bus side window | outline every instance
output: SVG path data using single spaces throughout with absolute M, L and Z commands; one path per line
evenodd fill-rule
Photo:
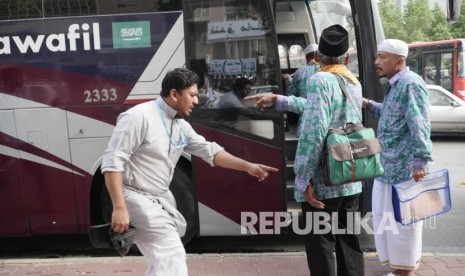
M 289 68 L 287 58 L 287 51 L 288 53 L 287 46 L 285 45 L 279 44 L 278 46 L 278 50 L 280 62 L 280 68 L 283 69 L 287 69 Z
M 104 1 L 90 0 L 58 1 L 47 0 L 45 1 L 25 1 L 17 0 L 15 1 L 0 1 L 0 20 L 32 18 L 63 17 L 61 16 L 80 16 L 102 14 L 112 14 L 135 13 L 147 12 L 168 11 L 177 11 L 181 10 L 181 0 L 167 0 L 145 1 Z M 28 2 L 23 4 L 22 2 Z
M 438 70 L 436 62 L 436 54 L 426 54 L 424 57 L 424 68 L 423 73 L 424 81 L 428 84 L 438 84 L 437 81 L 437 72 Z
M 305 57 L 302 46 L 298 45 L 291 45 L 291 46 L 289 50 L 289 55 L 290 67 L 293 68 L 298 68 L 302 67 L 306 65 Z
M 452 71 L 452 67 L 453 57 L 452 53 L 441 53 L 440 56 L 440 85 L 446 89 L 450 91 L 452 91 L 452 78 L 453 76 Z
M 281 55 L 281 52 L 279 53 L 281 61 L 281 73 L 287 73 L 292 74 L 297 69 L 306 65 L 305 57 L 303 53 L 303 49 L 307 46 L 306 38 L 304 34 L 300 33 L 295 34 L 278 34 L 278 45 L 282 45 L 283 55 Z M 281 48 L 278 50 L 281 51 Z
M 422 72 L 419 72 L 419 58 L 418 51 L 414 49 L 410 49 L 409 52 L 409 54 L 406 62 L 410 69 L 411 70 L 420 75 L 424 78 Z

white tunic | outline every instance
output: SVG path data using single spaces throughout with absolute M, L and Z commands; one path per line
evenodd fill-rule
M 214 142 L 208 142 L 194 131 L 191 125 L 183 119 L 175 118 L 177 112 L 167 105 L 163 99 L 159 99 L 140 104 L 123 113 L 119 117 L 108 146 L 104 154 L 101 168 L 101 172 L 112 171 L 124 171 L 123 184 L 151 194 L 157 196 L 167 191 L 171 182 L 176 164 L 183 151 L 201 158 L 214 167 L 213 159 L 215 154 L 224 149 Z

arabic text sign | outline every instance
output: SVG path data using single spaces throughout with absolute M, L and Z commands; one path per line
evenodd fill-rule
M 225 75 L 230 75 L 241 74 L 242 72 L 242 64 L 240 59 L 227 59 L 224 64 L 223 67 L 223 71 Z
M 210 63 L 210 73 L 213 74 L 223 74 L 223 65 L 225 61 L 224 59 L 212 59 Z
M 208 23 L 207 41 L 216 40 L 228 38 L 240 38 L 254 36 L 264 36 L 269 30 L 268 24 L 264 24 L 263 20 L 240 20 L 238 21 L 212 22 Z
M 256 71 L 256 59 L 254 58 L 245 58 L 241 60 L 242 64 L 242 69 L 243 73 L 255 73 Z

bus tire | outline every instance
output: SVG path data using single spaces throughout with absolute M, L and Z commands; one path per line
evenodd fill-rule
M 197 234 L 198 226 L 197 212 L 195 196 L 195 191 L 194 187 L 190 173 L 185 166 L 178 165 L 175 169 L 173 179 L 170 185 L 170 189 L 176 201 L 177 208 L 184 217 L 187 223 L 185 235 L 181 239 L 184 245 L 191 241 L 193 237 Z

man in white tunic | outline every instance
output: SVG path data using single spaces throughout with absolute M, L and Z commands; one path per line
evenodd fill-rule
M 224 149 L 214 142 L 208 142 L 194 131 L 190 124 L 183 119 L 189 116 L 198 101 L 198 76 L 188 69 L 179 68 L 167 73 L 162 83 L 161 97 L 156 100 L 140 104 L 121 114 L 104 155 L 101 169 L 113 204 L 112 229 L 116 232 L 120 233 L 128 229 L 130 221 L 136 228 L 134 241 L 149 264 L 145 275 L 164 275 L 175 276 L 188 274 L 184 247 L 180 239 L 184 235 L 186 223 L 183 217 L 176 209 L 170 195 L 169 188 L 177 162 L 183 151 L 201 158 L 210 165 L 233 169 L 246 172 L 262 181 L 268 176 L 268 172 L 278 170 L 264 165 L 251 163 L 227 153 Z

